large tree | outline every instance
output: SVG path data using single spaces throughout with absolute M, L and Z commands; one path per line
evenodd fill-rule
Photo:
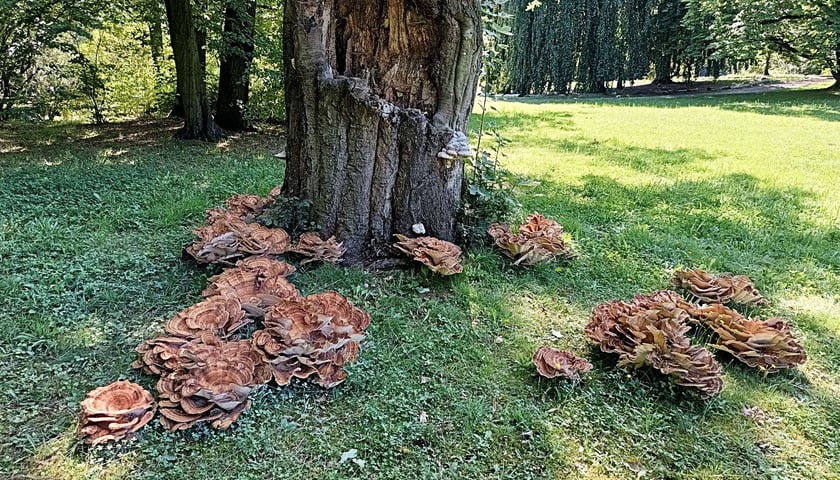
M 225 11 L 224 30 L 220 54 L 221 60 L 219 76 L 219 85 L 216 109 L 216 120 L 219 125 L 228 130 L 245 130 L 251 127 L 245 113 L 249 98 L 250 76 L 250 68 L 254 53 L 255 18 L 257 5 L 256 0 L 227 1 Z
M 455 237 L 464 166 L 462 157 L 446 153 L 449 144 L 463 135 L 474 100 L 481 53 L 480 1 L 476 0 L 286 0 L 284 30 L 288 135 L 288 159 L 284 189 L 287 195 L 312 200 L 314 219 L 324 235 L 336 235 L 348 247 L 347 260 L 353 264 L 379 255 L 394 233 L 410 233 L 413 225 L 422 224 L 428 234 L 450 240 Z
M 205 74 L 194 22 L 190 0 L 165 0 L 166 11 L 177 75 L 177 89 L 184 112 L 184 125 L 177 136 L 187 139 L 218 140 L 222 135 L 222 131 L 216 124 L 211 113 L 205 82 Z

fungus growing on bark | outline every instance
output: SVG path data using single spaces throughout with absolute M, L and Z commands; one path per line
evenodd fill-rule
M 396 249 L 426 266 L 432 271 L 441 275 L 447 276 L 462 273 L 463 269 L 461 264 L 462 250 L 457 245 L 432 237 L 425 237 L 409 238 L 403 235 L 395 234 L 398 242 L 393 245 Z
M 746 305 L 756 305 L 766 303 L 765 299 L 755 287 L 751 279 L 742 275 L 731 276 L 727 275 L 714 275 L 699 269 L 689 269 L 681 271 L 676 271 L 671 280 L 672 286 L 682 288 L 701 300 L 710 303 L 725 303 L 729 302 Z
M 84 437 L 86 443 L 94 445 L 110 441 L 114 441 L 129 437 L 145 425 L 153 418 L 156 407 L 152 395 L 147 391 L 138 385 L 128 381 L 119 381 L 110 385 L 97 388 L 87 394 L 86 398 L 81 403 L 82 413 L 80 425 L 80 432 Z
M 191 343 L 180 351 L 181 364 L 179 369 L 160 378 L 157 385 L 160 398 L 161 423 L 171 431 L 185 430 L 201 422 L 209 422 L 213 428 L 224 430 L 237 420 L 243 411 L 250 406 L 249 394 L 254 388 L 267 382 L 271 377 L 270 369 L 263 363 L 259 354 L 253 350 L 250 339 L 235 342 Z
M 505 255 L 514 260 L 514 265 L 534 265 L 550 261 L 559 256 L 571 259 L 574 255 L 569 245 L 565 243 L 562 226 L 555 221 L 546 218 L 537 212 L 528 216 L 526 222 L 519 229 L 517 234 L 512 233 L 508 225 L 494 224 L 488 228 L 488 233 L 493 239 L 495 244 Z
M 533 357 L 532 360 L 539 374 L 546 378 L 550 378 L 561 377 L 572 380 L 579 380 L 579 374 L 590 371 L 593 367 L 591 363 L 587 360 L 578 356 L 571 352 L 560 350 L 546 346 L 538 348 Z
M 303 264 L 317 261 L 336 264 L 340 263 L 346 250 L 341 243 L 337 241 L 334 236 L 324 241 L 317 233 L 305 233 L 300 236 L 298 243 L 291 251 L 307 258 L 299 263 Z
M 173 336 L 189 339 L 198 338 L 208 333 L 222 338 L 228 338 L 245 325 L 252 321 L 246 316 L 239 299 L 219 295 L 211 297 L 180 312 L 166 323 L 165 330 Z
M 692 313 L 692 320 L 703 325 L 715 332 L 717 336 L 715 347 L 732 355 L 740 361 L 752 367 L 758 368 L 770 373 L 804 364 L 808 357 L 803 347 L 793 335 L 787 322 L 778 318 L 772 318 L 765 321 L 747 318 L 734 310 L 719 304 L 697 307 Z
M 359 343 L 364 337 L 364 332 L 370 322 L 370 316 L 360 309 L 353 306 L 343 297 L 334 291 L 281 302 L 269 308 L 265 315 L 264 328 L 252 334 L 254 346 L 262 355 L 264 361 L 270 364 L 277 385 L 287 385 L 294 378 L 305 379 L 315 375 L 315 383 L 328 388 L 336 386 L 346 378 L 346 374 L 341 367 L 346 363 L 355 361 L 359 351 Z
M 616 353 L 619 357 L 619 365 L 631 365 L 637 368 L 647 365 L 669 376 L 675 384 L 692 389 L 705 398 L 718 394 L 722 388 L 721 368 L 709 351 L 701 347 L 691 345 L 687 333 L 691 328 L 688 323 L 692 306 L 674 292 L 664 291 L 645 296 L 637 295 L 631 303 L 616 301 L 596 306 L 589 323 L 585 329 L 586 336 L 605 353 Z

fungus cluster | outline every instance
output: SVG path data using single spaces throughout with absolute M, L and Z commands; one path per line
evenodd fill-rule
M 687 334 L 691 327 L 687 322 L 689 318 L 688 305 L 676 292 L 662 291 L 647 296 L 637 295 L 632 302 L 614 301 L 595 307 L 585 332 L 589 339 L 600 346 L 601 351 L 619 355 L 619 365 L 639 368 L 645 366 L 651 367 L 670 377 L 675 384 L 692 389 L 704 397 L 710 397 L 718 394 L 722 388 L 721 368 L 709 351 L 699 346 L 692 345 Z
M 434 272 L 446 276 L 458 274 L 463 272 L 462 262 L 462 250 L 457 245 L 432 237 L 423 237 L 411 238 L 396 234 L 397 241 L 393 246 L 399 251 L 411 257 L 416 261 L 424 265 Z
M 345 252 L 343 246 L 334 238 L 324 240 L 314 233 L 304 233 L 295 244 L 283 228 L 274 228 L 258 223 L 261 215 L 274 206 L 280 191 L 275 187 L 267 198 L 254 195 L 236 195 L 226 200 L 224 208 L 219 207 L 207 211 L 205 224 L 197 228 L 193 232 L 197 238 L 193 243 L 185 248 L 184 252 L 200 264 L 213 264 L 230 265 L 238 260 L 252 256 L 269 255 L 282 255 L 288 253 L 296 253 L 307 258 L 302 263 L 320 261 L 332 263 L 340 263 Z
M 699 269 L 688 269 L 675 272 L 670 284 L 675 287 L 684 289 L 703 302 L 724 304 L 730 302 L 735 304 L 750 305 L 760 305 L 766 303 L 765 299 L 755 287 L 751 279 L 742 275 L 714 275 Z
M 202 300 L 174 315 L 164 325 L 165 335 L 143 341 L 136 349 L 138 357 L 131 367 L 158 378 L 156 388 L 159 398 L 157 405 L 150 393 L 127 381 L 93 390 L 82 404 L 82 433 L 91 444 L 129 437 L 151 419 L 157 407 L 162 425 L 171 431 L 185 430 L 201 422 L 219 430 L 229 428 L 250 405 L 250 393 L 271 381 L 281 386 L 288 385 L 293 378 L 308 379 L 325 388 L 336 387 L 348 377 L 343 367 L 357 359 L 371 317 L 335 291 L 302 297 L 296 287 L 287 279 L 296 268 L 272 256 L 293 251 L 312 261 L 340 262 L 345 249 L 333 238 L 323 241 L 315 234 L 304 234 L 293 248 L 286 231 L 253 223 L 262 211 L 274 203 L 274 199 L 248 195 L 238 195 L 227 200 L 225 207 L 207 211 L 207 224 L 196 230 L 199 240 L 185 250 L 200 263 L 215 263 L 229 268 L 210 278 Z
M 148 374 L 159 375 L 157 389 L 160 396 L 161 423 L 174 432 L 205 422 L 218 429 L 227 429 L 250 404 L 248 397 L 253 390 L 273 379 L 278 386 L 288 385 L 292 378 L 313 378 L 315 383 L 326 388 L 335 387 L 347 378 L 344 365 L 356 360 L 364 333 L 370 322 L 370 316 L 334 291 L 303 297 L 286 278 L 295 268 L 284 262 L 266 257 L 252 257 L 241 261 L 234 267 L 210 279 L 211 283 L 204 292 L 205 300 L 178 313 L 164 325 L 167 335 L 145 341 L 136 348 L 140 358 L 132 365 Z M 247 327 L 256 324 L 258 329 L 249 334 Z
M 662 291 L 647 295 L 637 295 L 632 302 L 615 301 L 596 306 L 585 330 L 586 336 L 604 352 L 618 354 L 620 365 L 649 366 L 671 377 L 676 384 L 692 389 L 705 397 L 716 395 L 722 389 L 721 369 L 708 350 L 691 344 L 687 334 L 692 326 L 702 326 L 715 333 L 710 348 L 728 353 L 740 362 L 768 373 L 803 365 L 807 359 L 805 350 L 793 334 L 787 322 L 776 317 L 765 321 L 748 318 L 721 303 L 699 304 L 688 302 L 674 291 Z M 719 300 L 755 305 L 763 300 L 747 276 L 713 276 L 694 269 L 692 274 L 678 277 L 693 285 L 698 285 L 692 279 L 704 277 L 702 295 Z M 692 290 L 694 297 L 701 296 Z
M 784 319 L 772 318 L 765 321 L 745 317 L 735 310 L 719 304 L 697 306 L 692 312 L 692 322 L 705 326 L 716 334 L 716 339 L 713 345 L 716 349 L 727 352 L 740 361 L 751 367 L 758 368 L 770 373 L 804 364 L 808 357 L 803 347 L 793 335 L 789 325 Z
M 493 239 L 495 244 L 505 255 L 514 260 L 514 265 L 533 265 L 548 262 L 559 256 L 567 259 L 575 257 L 571 247 L 565 240 L 562 226 L 554 220 L 548 219 L 537 212 L 528 216 L 526 222 L 518 228 L 518 233 L 514 234 L 508 225 L 500 224 L 492 224 L 488 229 L 488 233 Z

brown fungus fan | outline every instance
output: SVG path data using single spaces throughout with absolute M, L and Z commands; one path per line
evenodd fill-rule
M 590 321 L 585 330 L 587 337 L 594 343 L 598 344 L 603 352 L 619 354 L 619 365 L 631 365 L 637 368 L 647 365 L 669 376 L 675 384 L 692 389 L 704 397 L 710 397 L 718 394 L 722 388 L 721 368 L 708 351 L 698 346 L 692 346 L 686 334 L 691 328 L 687 323 L 691 306 L 674 292 L 663 291 L 646 296 L 637 295 L 632 303 L 615 301 L 595 307 Z
M 461 264 L 462 250 L 457 245 L 432 237 L 409 238 L 403 235 L 395 234 L 398 242 L 393 245 L 396 249 L 426 266 L 433 272 L 446 276 L 458 274 L 464 272 Z
M 774 318 L 764 321 L 746 318 L 734 310 L 719 304 L 697 307 L 692 313 L 693 320 L 713 330 L 718 337 L 715 343 L 716 348 L 732 355 L 740 361 L 752 367 L 758 368 L 770 373 L 804 364 L 807 359 L 805 350 L 793 335 L 788 324 L 782 319 Z
M 208 333 L 223 338 L 227 338 L 252 321 L 246 315 L 238 299 L 219 295 L 207 299 L 184 310 L 168 321 L 164 328 L 171 335 L 188 339 L 199 338 Z
M 742 275 L 731 276 L 727 275 L 713 275 L 699 269 L 688 269 L 681 271 L 676 271 L 671 280 L 672 286 L 682 288 L 701 300 L 710 303 L 725 303 L 729 302 L 746 305 L 759 305 L 767 302 L 755 287 L 751 279 Z
M 512 233 L 508 225 L 494 224 L 488 228 L 488 233 L 493 239 L 495 244 L 505 255 L 514 260 L 514 265 L 534 265 L 551 261 L 556 257 L 573 258 L 574 254 L 569 245 L 565 243 L 562 226 L 555 221 L 546 218 L 537 212 L 528 216 L 526 223 L 520 226 L 518 234 Z
M 203 293 L 205 297 L 221 296 L 238 300 L 249 318 L 262 318 L 267 308 L 282 301 L 296 298 L 300 296 L 298 290 L 285 277 L 294 271 L 294 267 L 285 263 L 260 257 L 253 257 L 239 262 L 236 267 L 225 271 L 221 274 L 211 278 L 211 283 Z
M 592 370 L 593 366 L 588 360 L 579 357 L 572 352 L 564 351 L 546 346 L 538 348 L 533 357 L 532 360 L 539 374 L 546 378 L 552 378 L 561 377 L 572 380 L 577 380 L 580 378 L 579 373 L 584 373 Z
M 191 340 L 182 337 L 163 336 L 147 340 L 137 346 L 138 359 L 131 364 L 132 368 L 140 370 L 149 375 L 156 375 L 161 376 L 172 372 L 178 369 L 181 361 L 179 353 Z
M 305 379 L 315 375 L 315 383 L 330 389 L 345 380 L 346 374 L 341 367 L 345 364 L 356 360 L 359 350 L 359 343 L 364 337 L 364 332 L 370 322 L 370 315 L 353 306 L 343 297 L 334 291 L 277 303 L 267 311 L 264 322 L 264 329 L 254 333 L 253 340 L 255 347 L 271 367 L 277 385 L 287 385 L 294 378 Z
M 87 444 L 95 445 L 110 441 L 114 441 L 129 437 L 145 425 L 153 418 L 156 407 L 152 395 L 147 391 L 138 385 L 127 381 L 119 381 L 110 385 L 97 388 L 87 394 L 85 400 L 81 402 L 82 414 L 80 425 L 80 432 L 84 437 Z
M 229 198 L 225 202 L 225 206 L 228 212 L 246 221 L 251 221 L 264 210 L 274 204 L 275 199 L 271 197 L 263 197 L 256 195 L 249 195 L 243 194 L 241 195 L 235 195 Z
M 161 423 L 171 431 L 185 430 L 201 422 L 209 422 L 213 428 L 225 430 L 237 420 L 242 412 L 250 406 L 249 394 L 254 388 L 267 382 L 271 377 L 270 369 L 262 361 L 259 354 L 253 350 L 250 339 L 235 342 L 191 343 L 180 352 L 181 364 L 179 369 L 159 379 L 157 386 L 160 398 Z
M 303 264 L 317 261 L 337 264 L 341 262 L 346 251 L 342 244 L 334 236 L 324 241 L 317 233 L 305 233 L 300 236 L 298 243 L 291 251 L 307 258 L 299 263 Z
M 210 225 L 198 228 L 193 232 L 200 238 L 184 251 L 198 262 L 207 264 L 216 263 L 229 264 L 234 260 L 244 257 L 255 255 L 279 255 L 285 253 L 290 247 L 290 239 L 285 230 L 278 228 L 270 228 L 255 224 L 248 224 L 238 218 L 231 218 L 230 212 L 224 212 L 219 214 Z

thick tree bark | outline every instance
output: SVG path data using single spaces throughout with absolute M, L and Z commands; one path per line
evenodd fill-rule
M 422 223 L 428 235 L 448 240 L 455 239 L 464 165 L 463 157 L 445 153 L 452 140 L 463 137 L 476 92 L 481 50 L 480 2 L 476 0 L 286 0 L 284 29 L 288 136 L 288 161 L 284 186 L 285 194 L 312 200 L 313 215 L 323 235 L 336 235 L 347 246 L 347 263 L 356 263 L 387 255 L 386 244 L 390 244 L 394 233 L 410 233 L 414 224 Z
M 653 82 L 655 84 L 661 85 L 674 83 L 672 81 L 672 76 L 671 53 L 658 55 L 654 63 L 655 75 Z
M 220 68 L 218 96 L 216 108 L 216 122 L 225 129 L 239 131 L 251 129 L 250 123 L 246 117 L 246 112 L 249 98 L 250 74 L 250 67 L 254 53 L 254 36 L 255 30 L 256 0 L 247 0 L 227 7 L 225 12 L 224 35 L 224 43 Z
M 178 136 L 185 139 L 198 139 L 213 141 L 220 139 L 224 133 L 216 124 L 211 114 L 204 79 L 204 69 L 202 68 L 192 15 L 190 0 L 165 0 L 175 62 L 177 78 L 177 89 L 184 111 L 184 127 L 179 131 Z
M 831 69 L 831 73 L 833 78 L 834 78 L 835 82 L 831 87 L 831 89 L 840 90 L 840 45 L 838 45 L 834 52 L 835 59 L 834 65 Z

